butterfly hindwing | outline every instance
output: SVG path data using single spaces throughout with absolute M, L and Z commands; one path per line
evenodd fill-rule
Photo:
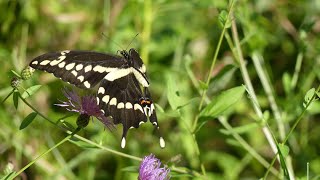
M 47 53 L 43 55 L 37 57 L 31 61 L 30 66 L 35 69 L 46 71 L 55 75 L 55 76 L 80 88 L 88 89 L 93 87 L 97 84 L 110 72 L 117 70 L 122 67 L 127 63 L 123 57 L 107 54 L 89 51 L 70 51 L 67 50 L 59 52 Z
M 123 126 L 123 137 L 125 137 L 129 128 L 138 128 L 140 124 L 147 121 L 147 117 L 145 114 L 144 109 L 139 100 L 143 97 L 143 94 L 140 87 L 139 82 L 135 78 L 134 74 L 130 74 L 117 80 L 112 82 L 103 79 L 98 90 L 98 94 L 97 96 L 100 107 L 105 113 L 113 118 L 115 124 L 121 123 Z

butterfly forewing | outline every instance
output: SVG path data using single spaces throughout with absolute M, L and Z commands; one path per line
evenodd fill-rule
M 92 88 L 102 80 L 109 72 L 117 70 L 120 68 L 127 68 L 127 61 L 123 57 L 101 53 L 89 51 L 69 51 L 65 51 L 49 53 L 37 57 L 31 61 L 30 66 L 33 68 L 46 71 L 55 75 L 55 76 L 80 88 Z

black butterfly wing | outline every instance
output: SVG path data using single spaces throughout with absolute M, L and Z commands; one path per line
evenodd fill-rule
M 121 123 L 123 126 L 123 132 L 121 145 L 124 149 L 126 140 L 125 140 L 128 129 L 133 128 L 138 128 L 140 124 L 146 122 L 148 118 L 145 113 L 144 108 L 141 104 L 140 99 L 143 98 L 143 92 L 141 91 L 140 84 L 132 73 L 128 75 L 111 82 L 103 79 L 98 90 L 97 100 L 101 108 L 104 112 L 106 116 L 111 116 L 113 119 L 115 124 Z
M 66 51 L 47 53 L 37 57 L 30 62 L 30 66 L 35 69 L 42 70 L 47 72 L 52 73 L 57 77 L 78 87 L 85 89 L 94 87 L 97 84 L 110 72 L 118 69 L 127 65 L 127 61 L 122 57 L 108 54 L 89 51 L 70 51 L 66 50 Z

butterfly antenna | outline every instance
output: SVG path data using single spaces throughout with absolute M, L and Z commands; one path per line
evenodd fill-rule
M 123 49 L 119 44 L 114 41 L 104 33 L 102 31 L 102 36 L 103 36 L 107 39 L 109 40 L 115 44 L 121 49 Z M 117 53 L 119 52 L 118 50 Z
M 133 42 L 139 34 L 138 32 L 134 37 L 126 48 L 125 50 L 127 50 L 129 47 Z

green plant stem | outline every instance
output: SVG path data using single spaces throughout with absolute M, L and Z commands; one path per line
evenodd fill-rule
M 269 83 L 267 75 L 263 69 L 261 64 L 260 61 L 263 61 L 263 57 L 257 52 L 255 52 L 252 54 L 252 58 L 254 65 L 259 77 L 264 90 L 267 95 L 268 99 L 269 102 L 276 121 L 278 126 L 278 131 L 280 135 L 280 139 L 283 140 L 284 140 L 285 136 L 285 127 L 282 120 L 280 111 L 276 103 L 275 98 L 273 94 L 273 90 L 272 90 L 270 82 Z
M 266 179 L 271 169 L 277 158 L 277 154 L 275 157 L 274 155 L 274 159 L 273 157 L 271 164 L 270 162 L 270 165 L 265 174 L 263 179 Z
M 12 178 L 13 179 L 23 172 L 25 170 L 36 162 L 38 162 L 36 161 L 50 152 L 54 149 L 56 148 L 68 140 L 75 134 L 82 129 L 80 128 L 78 128 L 70 134 L 54 146 L 49 149 L 37 157 L 31 162 L 24 167 L 19 171 L 16 173 L 15 174 Z
M 235 21 L 232 21 L 232 25 L 231 26 L 233 38 L 236 49 L 237 54 L 235 54 L 235 58 L 238 59 L 238 60 L 240 64 L 240 68 L 244 82 L 247 88 L 248 92 L 251 97 L 251 99 L 250 97 L 253 106 L 256 113 L 260 119 L 261 120 L 263 120 L 263 114 L 261 109 L 258 103 L 257 98 L 250 79 L 246 66 L 243 56 L 241 48 L 236 25 Z M 274 140 L 270 131 L 267 126 L 263 126 L 262 129 L 263 132 L 270 145 L 271 149 L 273 150 L 274 154 L 277 154 L 277 148 Z
M 295 68 L 294 74 L 292 78 L 292 80 L 290 86 L 291 90 L 293 90 L 296 86 L 301 68 L 303 57 L 303 52 L 299 52 L 299 54 L 298 54 L 296 63 Z
M 273 94 L 273 90 L 272 89 L 269 81 L 267 75 L 263 69 L 261 64 L 261 60 L 263 63 L 263 57 L 257 52 L 252 53 L 252 58 L 254 65 L 259 77 L 264 90 L 267 95 L 272 111 L 278 127 L 278 131 L 280 136 L 281 141 L 284 140 L 286 132 L 285 131 L 285 126 L 281 117 L 281 114 L 279 109 L 276 103 L 275 98 Z M 291 177 L 294 177 L 294 171 L 291 164 L 292 164 L 290 160 L 290 156 L 288 156 L 284 159 L 286 159 L 287 169 Z M 276 141 L 276 139 L 274 135 L 273 136 L 274 141 Z
M 191 170 L 181 167 L 171 166 L 170 169 L 172 171 L 178 172 L 182 174 L 189 174 L 193 176 L 200 177 L 206 178 L 202 176 L 199 172 Z
M 98 147 L 111 153 L 116 154 L 123 157 L 129 158 L 134 160 L 141 161 L 142 159 L 138 157 L 137 157 L 127 154 L 108 148 L 96 143 L 85 138 L 75 134 L 74 137 L 78 139 L 94 146 Z M 19 92 L 19 96 L 26 105 L 27 105 L 33 110 L 38 113 L 39 117 L 40 116 L 54 125 L 58 127 L 70 135 L 72 132 L 58 125 L 48 118 L 41 113 L 24 99 L 21 96 Z
M 50 122 L 52 124 L 56 125 L 56 123 L 53 123 L 55 122 L 51 120 L 45 116 L 30 104 L 24 99 L 20 93 L 18 93 L 20 99 L 28 106 L 34 111 L 37 113 L 38 113 L 38 115 L 42 117 L 46 120 Z
M 13 93 L 15 90 L 16 89 L 12 89 L 12 90 L 4 99 L 1 103 L 2 104 L 12 95 L 10 94 L 14 94 Z
M 294 124 L 291 128 L 283 142 L 283 144 L 285 144 L 289 138 L 291 134 L 292 134 L 294 130 L 301 120 L 303 116 L 307 110 L 307 109 L 315 98 L 316 96 L 316 92 L 319 92 L 320 90 L 320 84 L 312 97 L 307 104 L 305 109 L 304 110 L 300 115 L 297 120 L 296 120 Z
M 141 57 L 146 65 L 148 64 L 149 58 L 149 43 L 151 34 L 152 26 L 153 15 L 152 2 L 151 0 L 145 0 L 144 3 L 144 25 L 142 35 L 142 43 L 143 45 L 141 49 Z
M 206 86 L 209 86 L 210 78 L 218 56 L 222 42 L 223 38 L 227 28 L 227 23 L 229 19 L 231 13 L 233 9 L 234 1 L 232 0 L 230 5 L 226 23 L 225 23 L 221 33 L 220 36 L 214 55 L 206 81 Z M 192 133 L 194 143 L 196 147 L 195 147 L 197 151 L 196 151 L 198 158 L 199 156 L 201 170 L 203 175 L 206 176 L 206 172 L 205 167 L 203 163 L 200 158 L 200 152 L 198 144 L 196 140 L 195 132 L 197 127 L 199 117 L 197 116 L 196 116 L 192 126 Z M 199 104 L 198 110 L 200 111 L 202 109 L 203 103 L 205 99 L 207 90 L 203 90 L 201 97 L 200 106 Z
M 315 98 L 316 96 L 316 92 L 319 92 L 320 90 L 320 86 L 318 86 L 318 87 L 311 99 L 309 100 L 304 110 L 299 116 L 297 120 L 296 120 L 294 124 L 291 128 L 284 141 L 283 140 L 283 144 L 287 144 L 286 143 L 288 140 L 290 136 L 293 132 L 294 130 L 301 120 L 303 116 L 307 110 L 307 109 Z M 274 162 L 273 160 L 272 163 L 271 162 L 270 166 L 273 166 Z M 277 156 L 277 153 L 274 158 L 275 160 Z M 267 170 L 265 177 L 266 177 L 266 176 L 268 172 Z
M 279 172 L 274 168 L 273 167 L 270 168 L 270 165 L 267 161 L 254 150 L 239 134 L 234 131 L 233 130 L 232 126 L 230 126 L 230 125 L 226 120 L 222 118 L 218 118 L 219 121 L 231 134 L 241 145 L 246 151 L 250 154 L 266 168 L 269 168 L 271 172 L 275 175 L 277 175 Z
M 228 22 L 230 18 L 231 12 L 233 11 L 234 1 L 232 0 L 230 6 L 228 14 L 226 19 L 227 19 L 226 23 L 224 25 L 221 33 L 219 39 L 216 50 L 215 51 L 214 55 L 210 68 L 206 81 L 206 85 L 208 86 L 210 81 L 211 75 L 217 59 L 217 57 L 219 53 L 223 38 L 226 31 Z M 204 100 L 206 92 L 206 90 L 204 90 L 202 94 L 200 103 L 199 108 L 199 110 L 201 110 L 203 105 Z M 194 123 L 194 130 L 197 123 L 198 119 L 196 119 Z

